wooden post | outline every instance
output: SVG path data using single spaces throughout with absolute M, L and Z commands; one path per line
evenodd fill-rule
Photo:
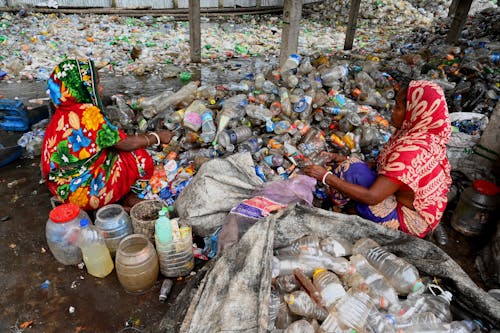
M 447 37 L 447 44 L 454 44 L 458 41 L 458 37 L 459 37 L 462 31 L 470 9 L 473 0 L 463 0 L 458 3 L 454 14 L 452 23 L 449 31 Z
M 452 2 L 449 8 L 448 18 L 453 18 L 455 15 L 458 5 L 460 1 L 461 0 L 452 0 Z
M 283 17 L 283 24 L 281 45 L 280 54 L 280 66 L 283 65 L 290 55 L 297 52 L 298 48 L 298 39 L 300 26 L 300 22 L 302 13 L 302 0 L 284 0 Z
M 189 11 L 190 33 L 190 42 L 191 62 L 196 63 L 201 63 L 201 35 L 200 4 L 200 0 L 189 0 Z
M 351 3 L 349 13 L 349 19 L 344 46 L 344 50 L 351 50 L 353 46 L 353 42 L 356 29 L 357 19 L 361 0 L 352 0 Z

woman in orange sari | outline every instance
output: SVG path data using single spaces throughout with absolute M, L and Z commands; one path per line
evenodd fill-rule
M 168 143 L 172 136 L 171 132 L 166 130 L 138 136 L 128 136 L 108 121 L 101 101 L 99 80 L 92 60 L 84 61 L 69 59 L 60 63 L 54 70 L 48 82 L 47 89 L 56 110 L 47 128 L 42 146 L 41 169 L 49 189 L 60 201 L 74 203 L 86 210 L 94 210 L 117 201 L 129 193 L 132 185 L 139 179 L 148 179 L 153 174 L 153 160 L 144 148 L 153 145 L 157 146 Z
M 423 237 L 436 228 L 440 221 L 447 204 L 447 194 L 451 185 L 450 168 L 446 155 L 446 144 L 450 138 L 451 129 L 447 106 L 443 90 L 437 84 L 427 81 L 411 81 L 407 89 L 401 90 L 396 99 L 396 104 L 392 111 L 392 123 L 397 130 L 380 153 L 376 173 L 360 160 L 333 154 L 331 158 L 340 165 L 331 172 L 318 165 L 307 166 L 304 170 L 306 174 L 321 181 L 330 188 L 334 203 L 344 204 L 350 199 L 356 201 L 356 209 L 359 216 L 418 237 Z

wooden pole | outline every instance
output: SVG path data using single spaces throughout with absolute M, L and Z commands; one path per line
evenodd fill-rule
M 201 63 L 201 35 L 200 4 L 200 0 L 189 0 L 189 11 L 190 33 L 190 42 L 191 58 L 191 62 L 196 63 Z
M 458 37 L 459 37 L 462 31 L 470 9 L 473 0 L 463 0 L 458 3 L 454 14 L 452 23 L 449 31 L 447 37 L 447 44 L 454 44 L 458 41 Z
M 300 22 L 302 14 L 302 0 L 284 0 L 283 15 L 283 24 L 281 45 L 280 54 L 280 66 L 284 64 L 284 63 L 290 55 L 290 54 L 297 53 L 298 47 L 298 39 L 300 26 Z
M 353 42 L 356 29 L 357 19 L 361 0 L 352 0 L 351 3 L 349 13 L 349 19 L 344 46 L 344 50 L 351 50 L 353 46 Z
M 453 18 L 455 15 L 457 9 L 458 3 L 459 5 L 460 0 L 453 0 L 449 8 L 448 18 Z

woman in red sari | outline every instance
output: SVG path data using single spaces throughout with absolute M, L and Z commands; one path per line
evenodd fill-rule
M 344 204 L 350 199 L 356 201 L 356 209 L 360 216 L 394 229 L 398 229 L 409 234 L 421 237 L 434 230 L 439 223 L 447 204 L 447 194 L 451 185 L 450 168 L 446 155 L 446 147 L 451 131 L 447 105 L 443 91 L 437 84 L 427 81 L 411 81 L 407 89 L 402 89 L 396 99 L 396 104 L 392 112 L 392 121 L 396 131 L 382 151 L 378 159 L 377 174 L 363 162 L 354 158 L 349 159 L 333 153 L 332 159 L 339 164 L 333 173 L 318 165 L 307 166 L 304 170 L 306 174 L 319 180 L 330 187 L 334 203 Z
M 47 88 L 56 110 L 47 128 L 42 146 L 41 169 L 49 189 L 60 201 L 74 203 L 86 210 L 94 210 L 117 201 L 129 193 L 132 185 L 139 179 L 148 179 L 152 174 L 154 168 L 152 159 L 144 148 L 153 145 L 167 144 L 172 136 L 170 131 L 153 132 L 139 136 L 128 136 L 108 121 L 100 97 L 100 87 L 97 74 L 92 60 L 84 61 L 68 59 L 60 63 L 54 70 L 48 82 Z

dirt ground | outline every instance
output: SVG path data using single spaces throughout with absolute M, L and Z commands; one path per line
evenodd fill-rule
M 57 262 L 50 252 L 45 237 L 45 226 L 51 206 L 49 193 L 42 181 L 39 169 L 39 158 L 33 159 L 21 159 L 0 169 L 0 195 L 3 202 L 0 206 L 0 296 L 0 305 L 3 310 L 0 314 L 0 332 L 35 332 L 40 333 L 63 332 L 153 332 L 175 297 L 183 287 L 185 281 L 177 281 L 167 303 L 159 303 L 158 298 L 162 278 L 161 274 L 153 289 L 142 295 L 127 294 L 119 283 L 115 271 L 103 279 L 92 277 L 83 269 L 73 266 L 65 266 Z M 454 258 L 480 287 L 484 287 L 474 263 L 476 255 L 485 244 L 484 239 L 465 237 L 451 229 L 446 218 L 443 222 L 450 239 L 449 244 L 440 247 Z M 38 82 L 27 82 L 8 84 L 0 82 L 0 92 L 6 98 L 18 97 L 24 99 L 45 97 L 43 84 Z M 104 85 L 112 94 L 128 88 L 128 93 L 142 93 L 148 83 L 139 84 L 123 81 L 117 82 L 103 77 Z M 0 137 L 4 145 L 15 142 L 21 134 L 1 131 Z M 21 184 L 10 188 L 6 185 L 13 180 L 21 180 Z M 74 308 L 74 312 L 70 313 L 70 308 Z

